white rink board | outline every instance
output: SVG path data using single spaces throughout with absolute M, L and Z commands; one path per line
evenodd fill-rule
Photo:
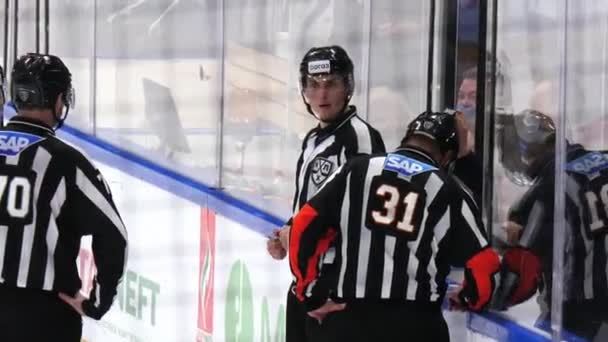
M 105 165 L 99 165 L 113 192 L 114 199 L 127 228 L 129 236 L 129 257 L 127 269 L 119 296 L 122 300 L 116 300 L 112 308 L 100 322 L 84 319 L 83 340 L 91 342 L 156 341 L 227 341 L 231 340 L 248 341 L 284 340 L 284 303 L 291 278 L 286 260 L 278 262 L 269 257 L 265 250 L 266 237 L 222 216 L 211 214 L 204 217 L 209 221 L 215 221 L 215 255 L 210 259 L 201 247 L 201 234 L 207 234 L 210 223 L 202 224 L 200 206 Z M 200 271 L 208 259 L 213 267 L 213 304 L 203 301 L 201 306 L 213 306 L 199 310 L 200 294 L 209 292 L 209 274 Z M 90 279 L 90 239 L 84 239 L 79 264 L 82 278 Z M 207 310 L 212 314 L 212 324 L 204 327 L 198 321 Z M 83 287 L 90 286 L 86 281 Z
M 198 270 L 200 225 L 200 207 L 194 203 L 184 200 L 156 187 L 107 166 L 101 166 L 101 170 L 113 192 L 113 196 L 127 229 L 129 237 L 129 254 L 127 268 L 127 274 L 123 279 L 123 288 L 117 297 L 123 296 L 122 309 L 117 298 L 112 308 L 99 323 L 88 319 L 84 323 L 83 338 L 90 342 L 103 341 L 194 341 L 197 321 Z
M 218 216 L 216 229 L 217 235 L 216 251 L 217 255 L 215 272 L 216 278 L 215 286 L 217 303 L 222 303 L 214 308 L 214 323 L 219 329 L 214 328 L 213 341 L 238 341 L 242 342 L 255 341 L 284 341 L 284 314 L 287 291 L 291 281 L 291 277 L 287 260 L 275 261 L 266 252 L 266 238 L 259 234 L 226 218 Z M 236 331 L 240 328 L 240 333 Z

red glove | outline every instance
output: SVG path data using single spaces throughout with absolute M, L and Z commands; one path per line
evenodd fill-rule
M 522 247 L 512 247 L 507 250 L 503 257 L 503 267 L 508 272 L 514 273 L 518 278 L 514 286 L 510 291 L 507 301 L 509 306 L 515 305 L 527 300 L 536 292 L 540 281 L 542 266 L 539 258 L 529 250 Z
M 488 304 L 496 287 L 494 276 L 500 269 L 500 259 L 497 253 L 492 249 L 488 247 L 479 252 L 467 261 L 465 271 L 465 279 L 463 283 L 463 288 L 459 295 L 460 300 L 469 309 L 475 311 L 480 311 Z

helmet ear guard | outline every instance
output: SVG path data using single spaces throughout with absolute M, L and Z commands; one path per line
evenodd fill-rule
M 28 82 L 20 82 L 17 84 L 13 82 L 13 85 L 11 87 L 11 97 L 16 104 L 19 109 L 38 108 L 47 108 L 51 105 L 45 99 L 44 91 L 37 80 L 32 80 Z
M 67 90 L 62 93 L 62 100 L 67 107 L 72 108 L 74 107 L 76 102 L 75 90 L 71 85 Z

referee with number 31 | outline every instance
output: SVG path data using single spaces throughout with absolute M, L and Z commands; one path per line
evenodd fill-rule
M 127 233 L 114 204 L 108 187 L 100 173 L 85 155 L 56 137 L 55 130 L 61 126 L 73 104 L 73 94 L 70 71 L 57 56 L 30 53 L 19 58 L 12 69 L 11 96 L 19 111 L 0 132 L 0 342 L 31 341 L 80 342 L 82 327 L 82 314 L 99 320 L 109 309 L 116 294 L 116 288 L 123 274 L 126 259 Z M 77 270 L 76 259 L 79 253 L 81 237 L 85 235 L 92 235 L 92 245 L 97 271 L 92 291 L 87 298 L 80 294 L 81 282 Z
M 446 278 L 452 266 L 465 266 L 465 285 L 456 300 L 463 307 L 474 310 L 482 310 L 490 299 L 493 288 L 492 275 L 500 269 L 499 256 L 488 246 L 478 209 L 473 199 L 454 178 L 444 171 L 456 158 L 458 150 L 457 121 L 455 112 L 448 110 L 438 113 L 422 113 L 411 123 L 399 149 L 388 155 L 360 156 L 339 168 L 310 201 L 303 206 L 294 218 L 290 236 L 289 259 L 292 272 L 296 279 L 296 297 L 306 305 L 308 314 L 322 323 L 318 341 L 449 341 L 448 328 L 440 310 L 447 289 Z M 336 246 L 335 267 L 329 268 L 318 260 L 330 246 Z

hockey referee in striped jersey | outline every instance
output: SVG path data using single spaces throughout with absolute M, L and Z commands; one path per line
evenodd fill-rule
M 73 102 L 71 75 L 64 63 L 56 56 L 31 53 L 20 57 L 12 69 L 11 96 L 18 109 L 18 115 L 12 118 L 0 132 L 0 341 L 81 341 L 82 315 L 99 319 L 108 311 L 117 292 L 117 286 L 123 274 L 127 255 L 127 233 L 112 198 L 108 187 L 99 171 L 84 154 L 55 136 L 55 130 L 62 125 Z M 81 237 L 85 235 L 92 235 L 92 245 L 97 271 L 92 291 L 87 298 L 80 294 L 81 282 L 77 270 L 76 259 L 79 253 Z
M 309 131 L 304 139 L 301 152 L 296 169 L 296 188 L 293 201 L 293 209 L 294 215 L 313 196 L 335 170 L 349 160 L 357 156 L 379 153 L 385 153 L 385 147 L 379 132 L 358 116 L 356 107 L 348 104 L 354 92 L 354 66 L 346 51 L 340 46 L 312 47 L 302 59 L 300 66 L 300 79 L 301 95 L 309 113 L 319 121 L 318 125 Z M 292 285 L 287 295 L 286 316 L 286 342 L 299 342 L 316 341 L 315 334 L 317 327 L 316 321 L 308 319 L 304 306 L 299 303 L 294 294 Z M 267 248 L 269 253 L 276 259 L 285 258 L 291 219 L 281 231 L 275 231 L 276 238 L 268 240 Z M 330 249 L 323 261 L 332 264 L 333 249 Z
M 423 113 L 411 122 L 399 149 L 387 155 L 359 157 L 340 168 L 294 218 L 290 237 L 289 260 L 296 283 L 296 296 L 306 305 L 309 315 L 321 322 L 322 341 L 449 341 L 448 328 L 441 312 L 441 305 L 447 289 L 446 278 L 452 266 L 465 266 L 465 285 L 457 297 L 460 305 L 473 310 L 482 310 L 490 299 L 493 289 L 492 276 L 500 270 L 499 256 L 489 247 L 478 209 L 473 199 L 445 170 L 456 158 L 458 147 L 455 112 L 447 110 L 439 113 Z M 336 244 L 335 267 L 329 268 L 319 260 L 328 247 Z

